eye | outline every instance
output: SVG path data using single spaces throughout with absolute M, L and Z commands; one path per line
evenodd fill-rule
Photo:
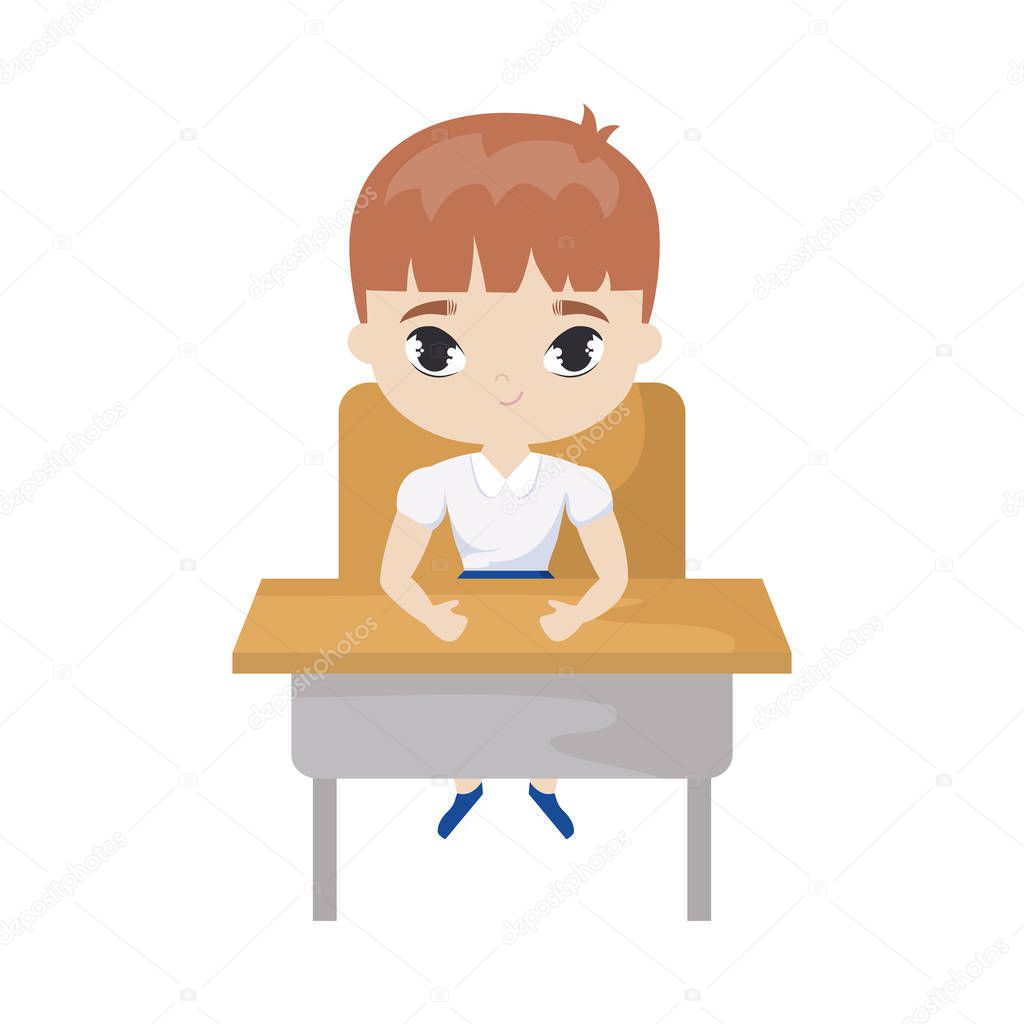
M 456 341 L 449 334 L 437 327 L 427 326 L 418 329 L 409 335 L 405 343 L 406 356 L 415 368 L 426 375 L 434 377 L 448 377 L 460 372 L 466 366 L 466 356 Z
M 576 326 L 565 331 L 552 342 L 543 357 L 543 365 L 551 373 L 565 377 L 579 377 L 593 369 L 603 356 L 604 348 L 603 338 L 590 327 Z

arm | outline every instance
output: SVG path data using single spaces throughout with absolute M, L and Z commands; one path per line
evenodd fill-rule
M 413 577 L 433 530 L 429 527 L 420 524 L 400 513 L 396 513 L 386 544 L 382 561 L 380 582 L 385 593 L 408 614 L 422 623 L 441 640 L 453 641 L 461 635 L 467 623 L 467 618 L 452 611 L 459 601 L 453 600 L 435 605 Z
M 628 582 L 627 558 L 621 532 L 614 513 L 610 513 L 578 529 L 585 550 L 597 574 L 597 579 L 575 606 L 554 600 L 548 603 L 556 610 L 541 618 L 540 623 L 546 634 L 553 640 L 563 640 L 573 635 L 582 624 L 598 617 L 614 605 L 622 595 Z

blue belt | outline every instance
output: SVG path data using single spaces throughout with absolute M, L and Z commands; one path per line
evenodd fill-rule
M 553 579 L 552 574 L 546 570 L 465 570 L 460 574 L 459 579 Z

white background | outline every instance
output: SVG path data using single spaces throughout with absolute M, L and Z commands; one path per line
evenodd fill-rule
M 554 48 L 539 42 L 571 9 L 559 0 L 523 4 L 107 0 L 0 87 L 0 490 L 15 493 L 52 451 L 120 401 L 126 414 L 1 521 L 0 922 L 20 916 L 72 865 L 120 831 L 125 846 L 0 950 L 4 1018 L 21 1021 L 407 1021 L 856 1022 L 928 1019 L 927 993 L 1001 939 L 1007 950 L 933 1016 L 979 1024 L 1009 1021 L 1024 963 L 1024 803 L 1020 797 L 1024 390 L 1024 145 L 1024 13 L 1016 3 L 771 2 L 662 4 L 609 0 Z M 446 844 L 433 831 L 452 791 L 420 780 L 340 783 L 342 920 L 310 923 L 310 783 L 290 765 L 287 714 L 252 728 L 250 707 L 282 693 L 284 677 L 231 676 L 230 651 L 260 577 L 336 575 L 335 411 L 342 392 L 367 376 L 344 347 L 353 316 L 344 232 L 259 300 L 249 283 L 357 194 L 370 167 L 393 145 L 425 124 L 474 111 L 535 111 L 579 119 L 585 101 L 650 181 L 660 209 L 664 252 L 655 314 L 666 344 L 643 377 L 671 382 L 688 403 L 688 550 L 697 576 L 763 576 L 794 649 L 794 678 L 876 615 L 882 627 L 773 721 L 758 716 L 793 680 L 771 675 L 737 680 L 735 763 L 714 785 L 713 923 L 684 923 L 684 792 L 676 782 L 566 782 L 560 790 L 578 833 L 566 844 L 527 801 L 524 782 L 488 784 L 485 800 Z M 814 231 L 874 186 L 884 198 L 765 299 L 752 291 Z M 514 944 L 501 933 L 621 829 L 630 844 Z M 4 0 L 0 57 L 10 65 L 66 8 L 54 0 Z

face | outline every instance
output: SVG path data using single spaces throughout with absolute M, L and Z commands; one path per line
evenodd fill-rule
M 467 292 L 420 292 L 411 272 L 407 290 L 367 293 L 367 322 L 353 329 L 349 345 L 358 359 L 372 364 L 377 382 L 393 406 L 412 422 L 441 437 L 476 444 L 513 443 L 534 444 L 570 436 L 602 420 L 623 400 L 634 380 L 638 364 L 653 358 L 660 346 L 660 335 L 654 326 L 642 322 L 642 292 L 612 290 L 608 282 L 594 292 L 552 291 L 531 258 L 519 290 L 513 293 L 487 292 L 476 260 Z

